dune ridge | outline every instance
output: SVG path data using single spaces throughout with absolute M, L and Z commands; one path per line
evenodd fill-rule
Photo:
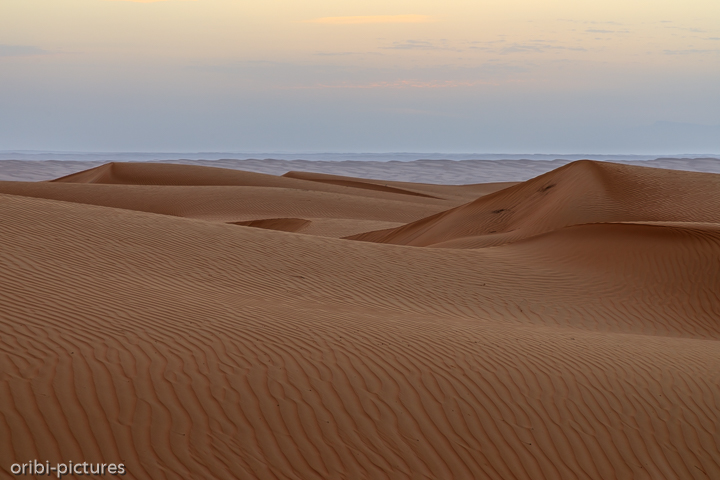
M 720 223 L 720 175 L 665 170 L 588 161 L 578 161 L 528 181 L 482 197 L 469 203 L 397 228 L 360 234 L 348 238 L 357 240 L 415 246 L 433 246 L 447 248 L 475 248 L 504 244 L 575 224 L 630 221 L 678 221 Z
M 391 186 L 435 196 L 437 199 L 365 188 L 331 186 L 365 191 L 362 195 L 310 192 L 320 198 L 314 206 L 290 207 L 302 192 L 262 185 L 142 185 L 136 184 L 0 183 L 0 475 L 10 476 L 9 465 L 30 459 L 125 462 L 129 478 L 631 479 L 720 478 L 720 222 L 716 200 L 718 178 L 585 163 L 457 205 L 471 186 L 454 195 L 441 187 L 431 192 L 421 185 Z M 421 245 L 352 241 L 310 233 L 315 221 L 423 223 L 396 234 Z M 508 205 L 513 209 L 503 226 L 523 231 L 498 247 L 438 248 L 444 242 L 481 238 L 491 214 L 485 210 Z M 203 195 L 220 195 L 222 203 L 204 203 L 203 215 L 163 210 L 187 195 L 191 204 Z M 287 199 L 285 210 L 308 214 L 261 216 L 273 194 Z M 227 224 L 247 208 L 247 226 Z M 246 193 L 228 215 L 229 201 Z
M 252 158 L 232 156 L 204 156 L 184 157 L 180 154 L 173 155 L 111 154 L 94 155 L 60 154 L 9 154 L 0 152 L 0 180 L 33 181 L 48 180 L 75 173 L 110 162 L 161 162 L 176 165 L 191 165 L 206 166 L 276 175 L 282 175 L 291 171 L 313 172 L 365 179 L 369 178 L 404 182 L 458 185 L 470 183 L 515 182 L 527 180 L 576 160 L 587 158 L 630 165 L 699 172 L 720 173 L 720 158 L 657 158 L 649 156 L 566 156 L 562 158 L 544 155 L 512 156 L 450 156 L 420 159 L 424 155 L 418 154 L 393 155 L 386 157 L 369 154 L 349 156 L 338 155 L 304 156 L 293 156 Z
M 395 182 L 392 188 L 382 187 L 381 181 L 357 179 L 341 186 L 313 180 L 314 176 L 293 178 L 199 166 L 140 163 L 112 163 L 47 182 L 0 182 L 0 193 L 14 194 L 193 218 L 240 225 L 277 218 L 300 218 L 310 223 L 302 233 L 340 238 L 373 230 L 392 228 L 466 202 L 477 197 L 503 188 L 507 184 L 471 185 L 460 188 Z

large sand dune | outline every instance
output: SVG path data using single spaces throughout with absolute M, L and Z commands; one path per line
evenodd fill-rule
M 586 223 L 634 221 L 664 221 L 720 223 L 720 175 L 636 167 L 588 161 L 578 161 L 525 182 L 480 198 L 470 203 L 403 226 L 387 230 L 356 235 L 352 239 L 406 245 L 469 248 L 503 244 L 569 226 Z
M 299 173 L 278 177 L 174 165 L 139 167 L 115 164 L 47 183 L 0 182 L 0 476 L 11 478 L 10 464 L 31 460 L 126 463 L 129 478 L 227 478 L 648 479 L 720 479 L 720 176 L 579 161 L 519 185 L 449 187 Z M 353 234 L 364 241 L 330 238 Z

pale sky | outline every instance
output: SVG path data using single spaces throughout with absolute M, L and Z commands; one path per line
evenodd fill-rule
M 720 153 L 720 0 L 257 0 L 0 0 L 0 150 L 149 151 L 356 151 L 598 153 Z

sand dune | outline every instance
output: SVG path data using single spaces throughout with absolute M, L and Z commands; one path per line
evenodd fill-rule
M 49 182 L 0 182 L 0 193 L 4 193 L 133 210 L 236 224 L 280 218 L 300 218 L 311 223 L 302 232 L 318 235 L 341 237 L 373 230 L 396 227 L 466 202 L 484 192 L 490 192 L 503 186 L 463 189 L 444 198 L 422 194 L 406 194 L 399 188 L 384 191 L 267 175 L 249 172 L 231 171 L 208 167 L 154 164 L 117 164 L 110 164 Z
M 434 246 L 446 248 L 476 248 L 503 244 L 573 225 L 588 223 L 634 221 L 720 222 L 720 175 L 666 170 L 587 161 L 578 161 L 528 181 L 480 198 L 470 203 L 397 228 L 356 235 L 350 238 L 358 240 L 416 246 Z
M 374 184 L 361 181 L 349 182 L 345 185 L 328 182 L 308 181 L 290 176 L 277 176 L 258 173 L 190 165 L 173 165 L 157 163 L 118 163 L 114 162 L 50 181 L 56 183 L 64 183 L 128 185 L 181 186 L 231 186 L 277 188 L 318 191 L 376 198 L 397 198 L 397 195 L 382 195 L 382 192 L 394 194 L 412 195 L 440 200 L 441 199 L 418 193 L 411 192 L 398 188 L 372 188 Z M 414 201 L 420 202 L 419 198 Z
M 456 185 L 472 183 L 513 182 L 524 181 L 558 168 L 573 161 L 589 157 L 534 155 L 512 157 L 493 155 L 448 155 L 444 161 L 441 156 L 433 155 L 428 159 L 419 154 L 406 154 L 378 155 L 366 154 L 348 156 L 335 154 L 315 155 L 292 156 L 258 157 L 250 158 L 246 155 L 228 154 L 224 156 L 211 155 L 123 154 L 36 154 L 20 153 L 10 154 L 0 152 L 0 180 L 27 181 L 44 181 L 75 173 L 110 162 L 161 162 L 176 165 L 194 165 L 278 175 L 293 171 L 310 172 L 366 179 L 370 178 L 391 181 Z M 720 173 L 720 158 L 658 158 L 647 156 L 608 156 L 601 155 L 588 158 L 601 161 L 609 161 L 630 165 L 711 173 Z
M 489 184 L 454 187 L 393 182 L 393 187 L 384 187 L 380 181 L 358 179 L 344 184 L 330 184 L 316 180 L 312 175 L 307 178 L 280 177 L 250 172 L 232 171 L 210 167 L 145 163 L 126 164 L 112 163 L 48 182 L 0 182 L 0 193 L 5 193 L 126 209 L 242 225 L 248 222 L 268 221 L 279 218 L 300 218 L 308 223 L 301 233 L 339 238 L 374 230 L 393 228 L 464 203 L 502 188 L 509 184 Z
M 0 191 L 0 474 L 10 477 L 9 465 L 35 458 L 48 461 L 125 462 L 129 479 L 240 478 L 629 479 L 720 478 L 720 183 L 716 176 L 581 162 L 495 193 L 476 185 L 457 189 L 409 184 L 387 186 L 428 196 L 373 189 L 377 181 L 356 179 L 357 187 L 326 183 L 327 177 L 286 178 L 273 185 L 215 184 L 200 171 L 196 180 L 186 171 L 111 177 L 128 183 L 107 185 L 107 171 L 79 176 L 85 183 L 1 183 Z M 410 224 L 390 230 L 401 245 L 320 237 L 341 222 L 367 226 L 375 222 Z M 508 235 L 501 246 L 479 248 L 499 208 L 508 208 L 495 233 Z M 358 195 L 288 186 L 285 180 L 362 192 Z M 474 189 L 489 194 L 458 207 L 461 198 Z M 202 184 L 153 185 L 167 173 L 167 182 L 207 182 Z
M 259 228 L 289 232 L 298 232 L 308 227 L 312 223 L 309 220 L 296 218 L 276 218 L 272 219 L 253 220 L 242 222 L 228 222 L 237 225 L 249 226 Z
M 517 182 L 506 182 L 463 185 L 445 185 L 401 182 L 397 181 L 361 179 L 335 175 L 322 174 L 309 172 L 297 172 L 291 171 L 282 176 L 286 177 L 358 188 L 364 188 L 372 190 L 423 196 L 439 199 L 466 200 L 470 201 L 482 196 L 495 192 L 517 184 Z

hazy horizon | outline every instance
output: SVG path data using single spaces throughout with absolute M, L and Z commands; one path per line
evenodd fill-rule
M 720 159 L 720 154 L 706 153 L 625 154 L 621 153 L 605 154 L 581 153 L 507 153 L 455 152 L 279 152 L 118 152 L 16 150 L 0 150 L 0 161 L 14 160 L 25 161 L 43 161 L 54 160 L 75 162 L 80 161 L 96 162 L 101 161 L 154 161 L 199 160 L 209 161 L 226 160 L 278 160 L 287 161 L 298 160 L 314 162 L 332 162 L 355 161 L 386 162 L 392 161 L 407 162 L 422 160 L 449 160 L 453 161 L 474 160 L 496 161 L 501 160 L 534 160 L 541 161 L 564 160 L 574 161 L 586 159 L 603 161 L 641 161 L 661 159 Z

